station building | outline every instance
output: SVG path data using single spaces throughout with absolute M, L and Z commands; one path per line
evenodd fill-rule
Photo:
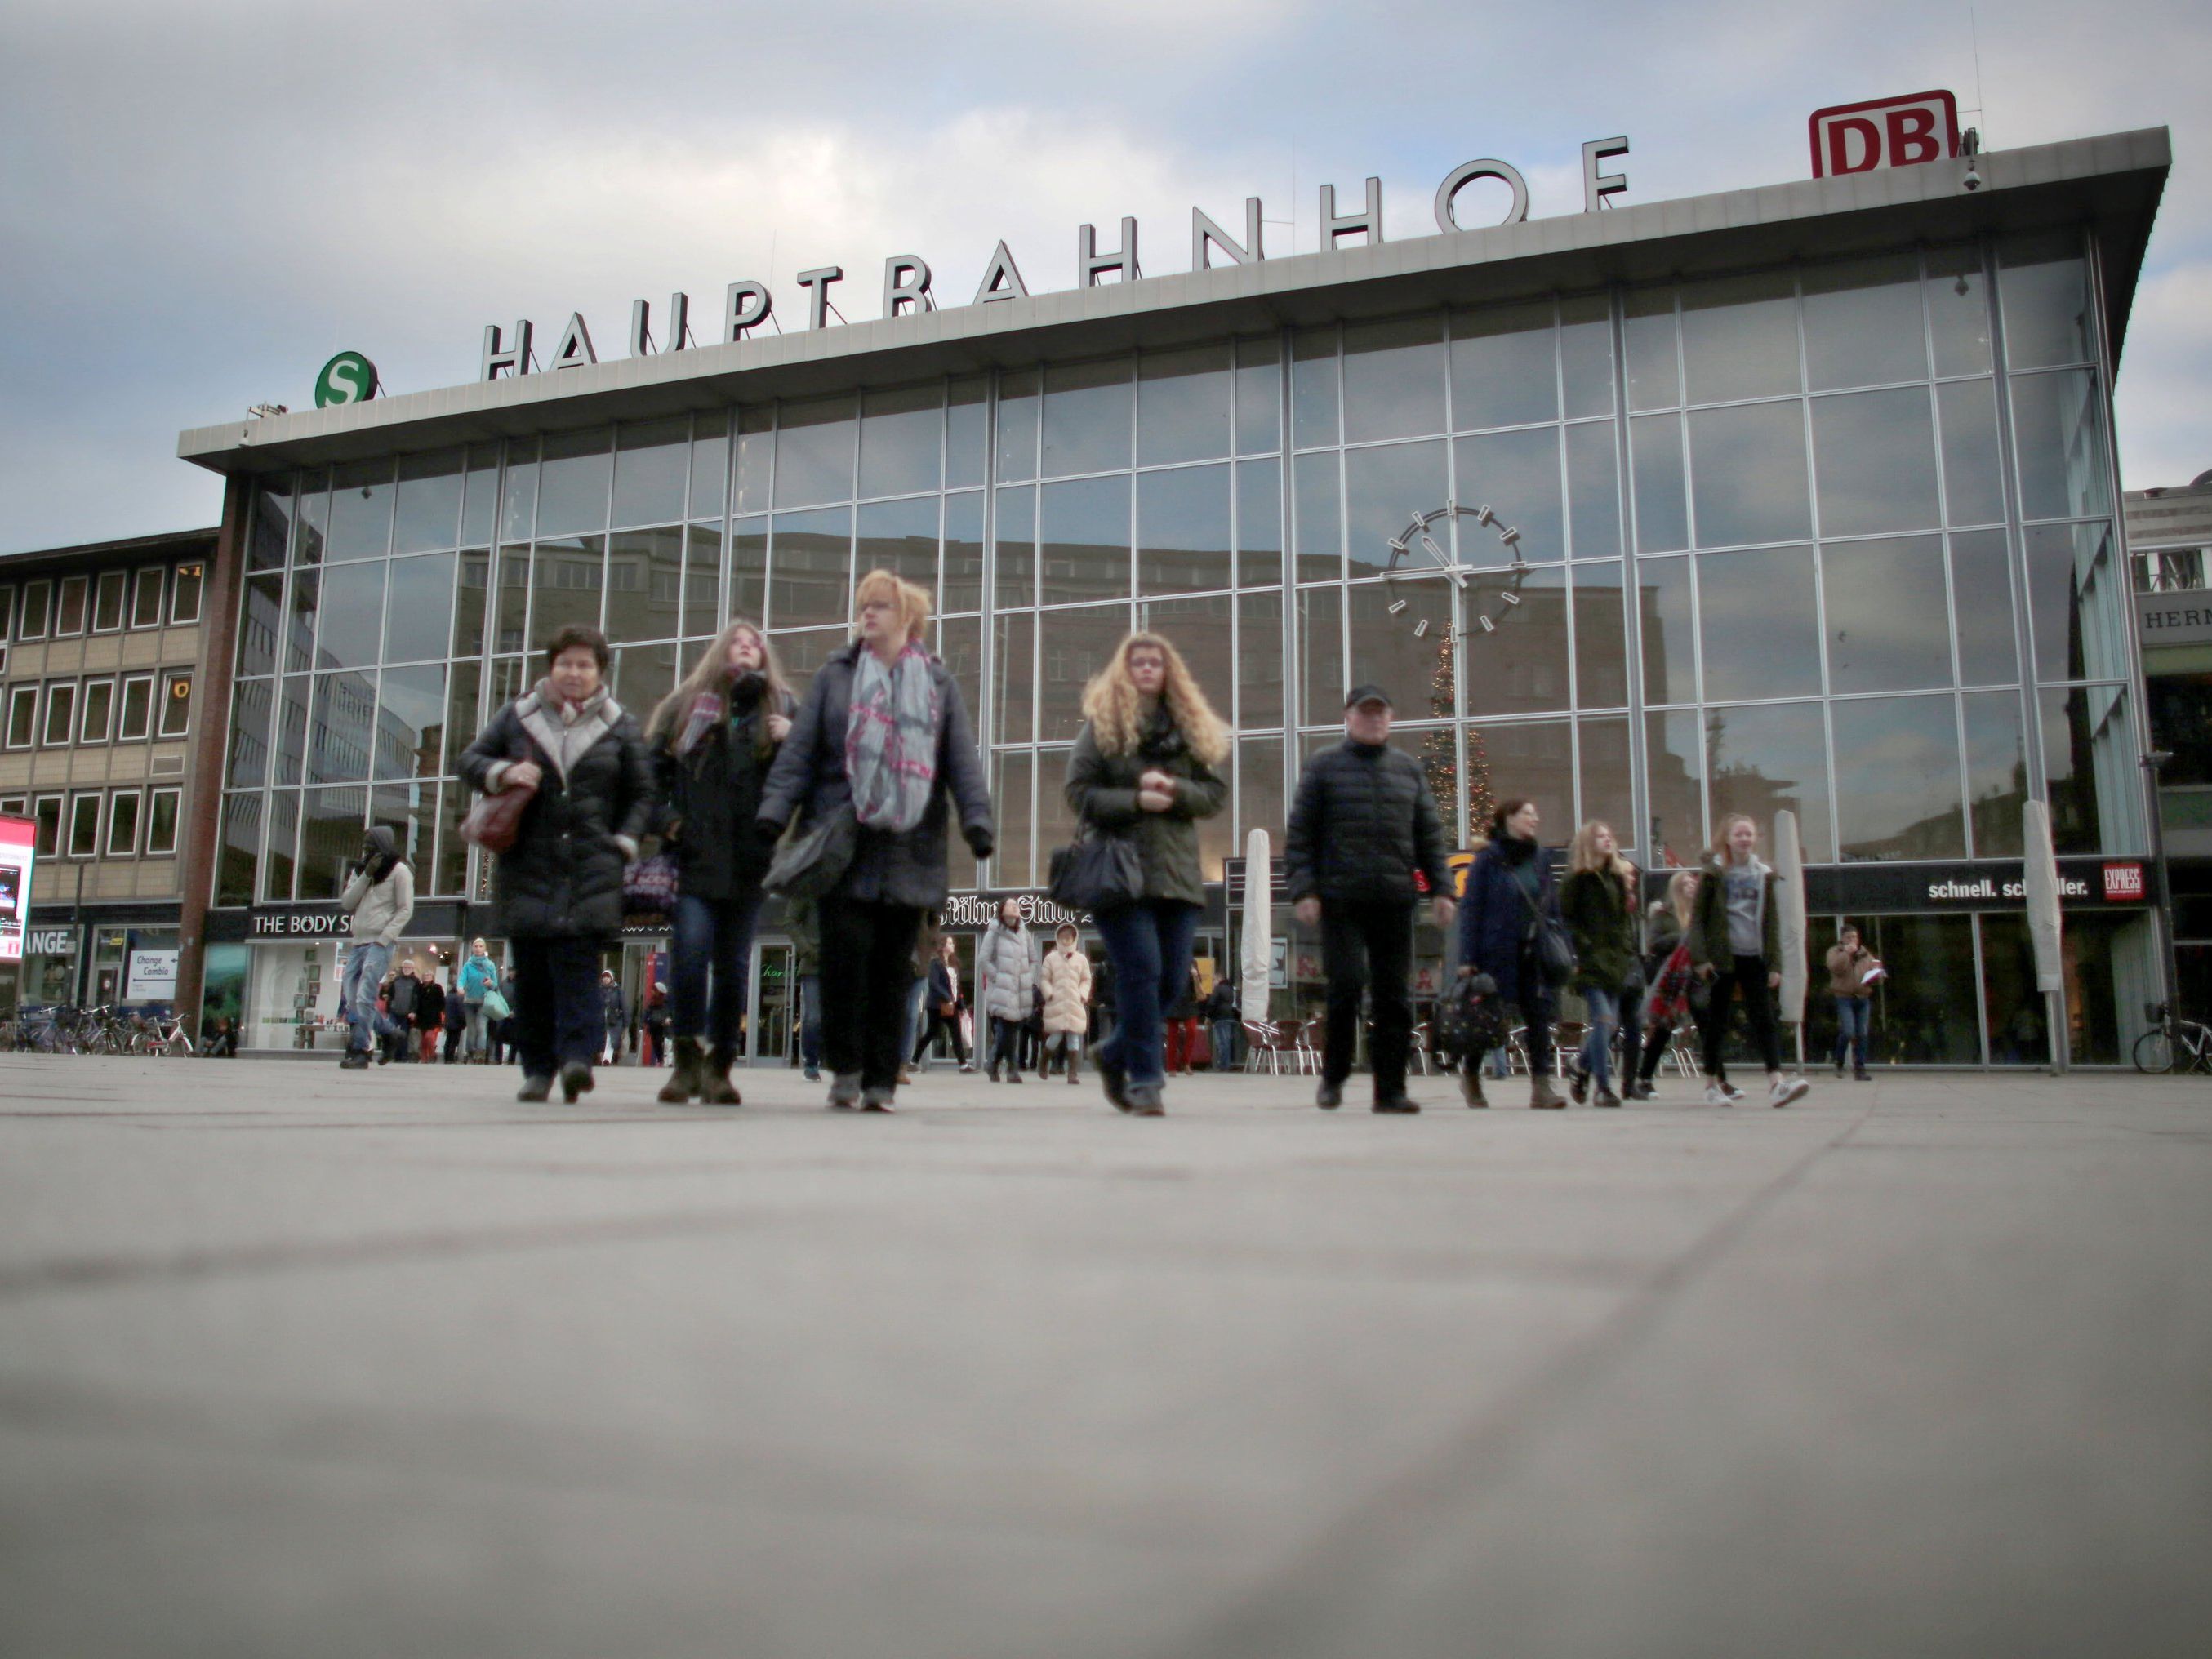
M 1040 893 L 1048 852 L 1073 832 L 1060 785 L 1085 682 L 1133 626 L 1173 635 L 1235 730 L 1233 809 L 1202 828 L 1214 893 L 1200 954 L 1235 960 L 1237 859 L 1249 830 L 1279 835 L 1300 763 L 1339 737 L 1346 687 L 1382 682 L 1462 845 L 1505 794 L 1535 798 L 1552 842 L 1601 817 L 1648 870 L 1694 861 L 1722 813 L 1797 813 L 1816 931 L 1856 920 L 1892 969 L 1875 1022 L 1880 1058 L 1894 1063 L 2034 1064 L 2049 1051 L 2021 899 L 2023 803 L 2049 803 L 2068 891 L 2068 1011 L 2076 1060 L 2121 1062 L 2162 977 L 2141 659 L 2121 531 L 2110 395 L 2141 262 L 2171 157 L 2163 129 L 1385 242 L 1370 225 L 1314 253 L 1256 258 L 1029 296 L 1016 276 L 974 304 L 723 339 L 595 362 L 572 328 L 535 373 L 185 432 L 180 454 L 228 480 L 209 593 L 213 660 L 198 727 L 206 777 L 191 812 L 185 973 L 240 1013 L 248 1048 L 291 1048 L 334 996 L 341 876 L 367 823 L 390 823 L 416 861 L 423 940 L 489 932 L 488 870 L 460 838 L 459 750 L 495 708 L 532 683 L 544 641 L 569 621 L 599 623 L 616 643 L 615 693 L 642 716 L 731 613 L 758 618 L 801 681 L 841 642 L 855 574 L 884 565 L 931 586 L 939 608 L 930 641 L 958 676 L 988 754 L 1000 830 L 988 865 L 955 853 L 951 926 L 978 924 L 991 897 Z M 790 961 L 770 917 L 755 967 L 753 1042 L 761 1059 L 788 1048 Z M 1279 1012 L 1318 1000 L 1317 946 L 1277 914 Z M 534 367 L 518 329 L 487 339 L 487 372 Z M 1419 969 L 1437 983 L 1446 945 L 1425 929 Z M 624 951 L 634 987 L 656 942 L 642 933 Z

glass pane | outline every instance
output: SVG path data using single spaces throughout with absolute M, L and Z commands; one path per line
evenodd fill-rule
M 1032 783 L 1035 769 L 1034 757 L 1026 751 L 997 755 L 992 796 L 996 812 L 996 844 L 991 866 L 993 884 L 1004 887 L 1024 887 L 1030 884 L 1032 834 Z
M 782 404 L 776 441 L 775 501 L 779 509 L 851 500 L 854 485 L 854 398 L 842 394 Z
M 1932 428 L 1926 391 L 1917 387 L 1819 398 L 1812 405 L 1823 534 L 1846 535 L 1934 527 L 1941 522 Z
M 617 429 L 614 475 L 612 523 L 617 527 L 660 523 L 685 517 L 685 491 L 690 458 L 690 419 L 685 416 L 654 421 L 625 424 Z
M 1996 1065 L 2042 1066 L 2050 1063 L 2045 995 L 2039 988 L 2032 943 L 2025 915 L 1984 915 L 1976 919 L 1981 932 L 1984 994 L 1990 1060 Z
M 1473 505 L 1488 505 L 1510 526 L 1522 531 L 1520 549 L 1524 561 L 1535 563 L 1556 562 L 1565 556 L 1565 530 L 1561 507 L 1559 428 L 1540 427 L 1455 440 L 1455 498 Z M 1486 566 L 1507 563 L 1510 557 L 1494 532 L 1470 522 L 1455 526 L 1459 539 L 1459 558 L 1465 563 Z M 1407 514 L 1401 514 L 1394 533 L 1404 531 Z
M 994 605 L 1000 609 L 1031 606 L 1036 601 L 1036 487 L 1025 485 L 999 489 L 996 503 L 994 544 L 995 568 Z
M 528 548 L 511 546 L 501 549 L 496 572 L 496 606 L 494 622 L 494 650 L 516 653 L 526 647 L 530 562 Z
M 741 513 L 765 513 L 770 505 L 775 411 L 771 407 L 756 406 L 739 410 L 738 446 L 734 471 L 737 495 L 732 510 Z
M 237 673 L 243 675 L 264 674 L 276 671 L 278 632 L 283 615 L 282 600 L 283 578 L 280 574 L 247 577 L 240 625 Z
M 1209 703 L 1225 719 L 1232 715 L 1236 673 L 1232 633 L 1233 600 L 1224 595 L 1198 599 L 1148 600 L 1138 605 L 1139 629 L 1158 633 L 1174 642 Z
M 1565 416 L 1570 418 L 1612 414 L 1614 410 L 1614 369 L 1610 298 L 1601 292 L 1559 301 L 1560 352 Z
M 728 616 L 721 593 L 722 532 L 718 524 L 690 526 L 686 537 L 686 568 L 684 596 L 683 636 L 695 640 L 710 637 L 720 631 Z
M 1616 434 L 1612 422 L 1573 425 L 1565 428 L 1572 556 L 1577 559 L 1618 556 L 1622 550 Z
M 461 835 L 461 826 L 473 799 L 472 792 L 459 783 L 447 782 L 440 792 L 439 833 L 435 872 L 431 890 L 438 895 L 458 896 L 466 892 L 468 844 Z
M 1130 631 L 1130 611 L 1126 604 L 1049 611 L 1041 616 L 1042 645 L 1039 736 L 1047 742 L 1072 740 L 1079 735 L 1082 726 L 1081 701 L 1089 681 L 1105 666 L 1121 639 Z
M 997 478 L 1003 483 L 1032 478 L 1036 476 L 1039 374 L 1036 369 L 1007 372 L 1000 377 L 997 416 Z
M 971 617 L 939 623 L 937 652 L 958 684 L 965 707 L 973 722 L 979 717 L 981 709 L 981 623 L 980 618 Z
M 1440 316 L 1426 314 L 1384 321 L 1346 325 L 1343 337 L 1343 381 L 1346 441 L 1352 443 L 1425 435 L 1445 430 L 1444 400 L 1447 368 Z
M 1237 470 L 1237 578 L 1240 586 L 1279 586 L 1284 581 L 1280 461 L 1270 459 L 1239 463 Z
M 322 669 L 373 665 L 377 661 L 383 615 L 386 565 L 381 561 L 330 567 L 323 574 L 319 630 L 314 661 Z
M 1963 700 L 1968 799 L 1972 820 L 1974 855 L 1982 858 L 2022 856 L 2025 838 L 2022 809 L 2028 798 L 2028 777 L 2019 695 L 2010 692 L 1966 696 Z
M 772 637 L 773 646 L 795 695 L 802 696 L 814 672 L 833 654 L 850 642 L 849 630 L 841 628 L 775 634 Z
M 1282 599 L 1279 592 L 1248 593 L 1239 599 L 1239 636 L 1237 685 L 1238 702 L 1235 718 L 1242 728 L 1279 726 L 1284 720 L 1285 658 L 1282 642 Z
M 1754 274 L 1686 285 L 1680 290 L 1684 358 L 1690 403 L 1698 404 L 1799 392 L 1801 381 L 1793 276 L 1786 271 Z
M 1554 420 L 1559 408 L 1552 301 L 1547 301 L 1476 312 L 1454 312 L 1451 320 L 1450 372 L 1454 426 L 1462 431 Z
M 161 855 L 175 853 L 177 843 L 181 796 L 177 790 L 156 789 L 149 796 L 146 851 L 149 855 Z
M 360 855 L 366 824 L 368 791 L 362 787 L 339 789 L 311 789 L 304 792 L 297 895 L 302 900 L 335 898 L 343 886 L 347 865 Z
M 2118 678 L 2127 675 L 2126 630 L 2132 623 L 2132 605 L 2124 574 L 2114 556 L 2109 525 L 2035 525 L 2025 530 L 2032 623 L 2038 677 L 2045 679 Z
M 1300 704 L 1304 724 L 1331 725 L 1340 720 L 1346 689 L 1342 669 L 1343 631 L 1342 589 L 1330 586 L 1299 591 L 1297 597 L 1297 621 L 1302 679 Z
M 2011 240 L 2000 247 L 1998 281 L 2008 365 L 2014 369 L 2094 361 L 2096 354 L 2089 291 L 2079 237 L 2070 231 Z
M 1243 839 L 1254 828 L 1267 831 L 1271 848 L 1283 845 L 1285 823 L 1283 738 L 1277 733 L 1262 738 L 1243 739 L 1238 743 L 1237 790 L 1240 851 Z
M 574 624 L 597 628 L 600 622 L 605 540 L 601 535 L 540 542 L 535 549 L 532 565 L 533 591 L 530 623 L 532 648 L 544 649 L 561 629 Z
M 234 787 L 255 787 L 267 781 L 276 684 L 271 680 L 238 681 L 234 692 L 227 771 L 228 781 Z M 130 716 L 130 691 L 126 691 L 126 724 Z M 143 684 L 132 689 L 143 694 Z
M 236 906 L 252 903 L 256 895 L 255 880 L 263 824 L 264 796 L 258 792 L 228 795 L 223 808 L 222 839 L 218 854 L 216 901 L 218 905 Z
M 456 547 L 461 503 L 464 452 L 457 448 L 428 455 L 402 456 L 399 460 L 397 507 L 392 550 L 400 554 Z
M 1352 585 L 1346 591 L 1352 660 L 1351 678 L 1353 684 L 1378 684 L 1390 695 L 1401 720 L 1435 718 L 1449 720 L 1455 716 L 1458 648 L 1452 584 L 1440 578 Z M 1311 708 L 1308 719 L 1316 724 L 1330 716 L 1325 710 Z
M 129 580 L 128 573 L 118 570 L 103 573 L 99 579 L 95 596 L 93 625 L 95 631 L 112 632 L 120 630 L 124 624 L 125 602 Z
M 471 447 L 461 520 L 461 546 L 488 546 L 493 539 L 499 489 L 499 447 L 495 442 Z
M 1406 530 L 1413 515 L 1442 507 L 1449 497 L 1445 445 L 1440 441 L 1345 451 L 1345 478 L 1350 574 L 1370 574 L 1389 566 L 1391 556 L 1388 543 Z
M 1130 589 L 1130 479 L 1125 475 L 1043 485 L 1039 489 L 1041 521 L 1039 561 L 1042 580 L 1042 601 L 1046 604 L 1127 598 Z
M 1035 612 L 996 616 L 992 621 L 994 651 L 994 672 L 997 683 L 991 743 L 1027 743 L 1034 738 Z
M 1292 341 L 1291 413 L 1294 443 L 1299 448 L 1338 443 L 1340 380 L 1335 328 L 1325 326 L 1298 331 Z
M 1638 612 L 1645 702 L 1654 704 L 1694 702 L 1697 699 L 1691 567 L 1687 558 L 1634 561 Z
M 412 866 L 419 891 L 429 889 L 433 863 L 438 792 L 434 784 L 386 784 L 371 791 L 370 823 L 391 829 L 403 854 Z
M 279 570 L 285 562 L 289 538 L 293 505 L 291 495 L 293 479 L 288 475 L 261 483 L 255 495 L 252 528 L 247 544 L 246 567 L 252 571 Z
M 1870 919 L 1866 940 L 1889 972 L 1875 988 L 1870 1017 L 1870 1055 L 1883 1063 L 1972 1065 L 1980 1061 L 1973 949 L 1973 916 L 1885 915 Z
M 1821 689 L 1814 560 L 1809 547 L 1796 547 L 1699 556 L 1698 574 L 1705 699 L 1716 702 L 1816 693 Z
M 1699 546 L 1722 546 L 1800 538 L 1811 533 L 1802 404 L 1792 401 L 1692 412 L 1689 421 L 1697 538 Z M 1927 447 L 1932 501 L 1932 443 Z
M 130 624 L 134 629 L 160 626 L 161 617 L 165 573 L 159 567 L 137 571 L 132 590 Z M 11 591 L 0 591 L 0 641 L 9 637 L 13 595 Z
M 297 784 L 303 779 L 307 750 L 307 734 L 313 682 L 308 675 L 292 675 L 281 679 L 276 705 L 273 781 L 279 784 Z
M 1998 523 L 2004 518 L 1993 385 L 1986 379 L 1942 383 L 1937 389 L 1942 426 L 1943 477 L 1948 522 L 1954 525 Z
M 532 532 L 535 519 L 538 445 L 535 440 L 511 441 L 507 446 L 506 471 L 501 491 L 499 539 L 504 542 L 526 541 Z
M 273 901 L 289 901 L 294 895 L 301 800 L 299 791 L 288 789 L 273 792 L 269 800 L 269 830 L 262 870 L 262 897 Z
M 390 544 L 394 492 L 392 462 L 387 459 L 371 462 L 349 463 L 334 469 L 328 538 L 322 555 L 325 562 L 380 557 L 386 554 Z
M 1774 813 L 1785 808 L 1797 812 L 1805 860 L 1810 863 L 1832 862 L 1826 744 L 1820 704 L 1803 703 L 1708 710 L 1705 715 L 1708 778 L 1714 822 L 1731 812 L 1748 813 L 1759 825 L 1763 837 L 1771 841 Z
M 314 565 L 321 562 L 326 540 L 330 509 L 327 472 L 318 470 L 302 475 L 291 557 L 295 565 Z
M 542 440 L 536 536 L 540 538 L 600 532 L 606 529 L 611 469 L 611 433 L 604 429 L 593 432 L 553 434 Z
M 688 511 L 691 517 L 720 519 L 726 513 L 730 455 L 729 416 L 725 411 L 701 413 L 694 417 Z M 618 466 L 617 496 L 620 497 L 622 483 Z
M 620 532 L 611 538 L 607 579 L 605 629 L 611 641 L 621 642 L 670 638 L 677 633 L 684 533 L 683 527 L 672 526 L 655 529 Z
M 391 590 L 384 660 L 403 662 L 443 658 L 452 627 L 455 554 L 443 553 L 392 561 L 390 569 Z
M 447 713 L 447 669 L 443 663 L 386 670 L 382 676 L 374 775 L 380 780 L 438 776 L 441 771 L 443 728 Z
M 108 738 L 112 720 L 114 700 L 114 682 L 110 679 L 88 680 L 83 686 L 78 741 L 82 742 L 105 742 Z
M 381 731 L 373 674 L 349 672 L 314 675 L 314 698 L 309 721 L 307 783 L 347 783 L 368 778 L 373 750 Z
M 1622 568 L 1618 561 L 1578 565 L 1573 572 L 1577 706 L 1583 708 L 1626 707 L 1629 701 Z
M 1508 798 L 1528 799 L 1537 805 L 1540 817 L 1540 840 L 1550 845 L 1564 844 L 1572 835 L 1576 781 L 1571 720 L 1560 720 L 1468 726 L 1466 785 L 1470 835 L 1487 836 L 1498 803 Z
M 1944 687 L 1951 683 L 1950 632 L 1941 539 L 1929 537 L 1824 545 L 1821 559 L 1829 655 L 1830 690 L 1833 694 Z
M 482 671 L 478 663 L 455 664 L 450 676 L 447 708 L 444 718 L 446 731 L 449 737 L 448 750 L 458 768 L 459 755 L 478 736 L 483 723 L 479 717 L 479 693 Z M 617 678 L 616 695 L 627 707 L 630 705 Z M 618 678 L 623 656 L 617 654 L 617 670 Z
M 984 483 L 989 384 L 988 375 L 952 381 L 948 387 L 945 486 L 951 489 Z
M 1132 406 L 1131 364 L 1124 358 L 1099 362 L 1047 366 L 1044 375 L 1042 477 L 1056 477 L 1123 468 L 1130 465 Z
M 877 568 L 884 568 L 930 591 L 934 601 L 937 592 L 939 499 L 932 495 L 895 501 L 871 503 L 858 509 L 855 571 L 862 574 Z
M 1631 790 L 1632 772 L 1627 716 L 1578 720 L 1580 799 L 1577 811 L 1578 821 L 1598 820 L 1611 826 L 1620 846 L 1641 857 L 1643 850 L 1637 832 Z
M 673 645 L 627 646 L 618 652 L 615 671 L 614 696 L 642 725 L 647 722 L 659 704 L 672 690 L 677 681 L 679 659 L 678 647 Z M 781 638 L 769 647 L 781 669 L 789 672 Z
M 1267 453 L 1280 448 L 1280 354 L 1279 343 L 1273 338 L 1246 339 L 1237 343 L 1236 422 L 1237 453 L 1243 454 Z
M 944 509 L 943 586 L 939 597 L 943 610 L 957 612 L 980 609 L 982 600 L 984 495 L 979 491 L 946 496 Z
M 1844 860 L 1929 860 L 1964 857 L 1966 845 L 1960 790 L 1959 741 L 1953 700 L 1948 696 L 1838 701 L 1832 706 L 1841 854 Z
M 2006 535 L 2001 529 L 1955 534 L 1950 538 L 1953 586 L 1960 599 L 1955 626 L 1961 682 L 1966 684 L 2010 683 L 2019 678 L 2012 597 L 2012 575 Z
M 730 573 L 728 600 L 730 615 L 757 621 L 764 617 L 767 602 L 769 520 L 764 517 L 748 517 L 732 520 L 730 539 Z M 673 605 L 672 589 L 669 604 Z
M 1294 539 L 1297 579 L 1300 581 L 1338 579 L 1342 574 L 1342 527 L 1339 453 L 1332 451 L 1297 456 L 1294 464 Z
M 2144 833 L 2141 822 L 2142 766 L 2131 735 L 2124 689 L 2114 685 L 2044 690 L 2039 694 L 2043 747 L 2053 836 L 2057 854 L 2140 854 Z
M 1624 298 L 1624 342 L 1629 408 L 1632 411 L 1668 408 L 1680 404 L 1678 342 L 1673 290 L 1662 289 L 1633 291 Z
M 860 495 L 874 496 L 937 489 L 940 484 L 943 432 L 942 386 L 933 380 L 924 385 L 863 392 L 860 439 Z
M 46 692 L 42 746 L 51 748 L 67 748 L 73 743 L 76 696 L 76 688 L 74 682 L 49 685 Z
M 1209 465 L 1146 473 L 1139 477 L 1137 488 L 1139 592 L 1146 594 L 1211 591 L 1232 586 L 1231 505 L 1231 469 L 1226 465 Z
M 2109 511 L 2109 474 L 2103 423 L 2094 370 L 2069 371 L 2014 377 L 2010 384 L 2023 517 L 2029 519 L 2087 516 Z
M 1680 417 L 1672 414 L 1631 419 L 1631 460 L 1633 480 L 1637 550 L 1644 553 L 1680 550 L 1688 547 L 1688 521 L 1686 504 Z
M 1232 345 L 1225 342 L 1182 350 L 1151 354 L 1139 360 L 1137 465 L 1216 459 L 1231 453 L 1234 370 Z
M 489 575 L 489 555 L 477 552 L 460 555 L 459 562 L 459 582 L 455 598 L 452 654 L 457 657 L 476 657 L 483 650 Z
M 1466 705 L 1469 714 L 1491 714 L 1565 710 L 1571 706 L 1566 605 L 1566 571 L 1563 567 L 1534 572 L 1517 586 L 1510 575 L 1484 575 L 1469 580 L 1461 597 L 1465 619 Z M 1494 632 L 1481 626 L 1485 617 L 1495 623 Z M 1517 595 L 1518 604 L 1508 604 L 1507 595 Z
M 847 620 L 852 516 L 849 509 L 841 507 L 809 513 L 775 514 L 769 588 L 769 623 L 776 628 L 841 623 Z
M 1807 364 L 1812 390 L 1821 391 L 1927 379 L 1928 368 L 1918 262 L 1915 255 L 1908 253 L 1811 268 L 1804 273 L 1802 312 Z

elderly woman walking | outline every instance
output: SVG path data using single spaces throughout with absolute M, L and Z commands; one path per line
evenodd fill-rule
M 924 914 L 941 908 L 947 890 L 947 826 L 956 805 L 963 839 L 979 860 L 994 850 L 991 804 L 968 712 L 952 673 L 921 644 L 932 603 L 927 591 L 879 568 L 862 578 L 855 591 L 855 638 L 820 667 L 763 788 L 758 819 L 773 834 L 799 814 L 811 825 L 848 813 L 854 824 L 849 860 L 817 902 L 824 1052 L 833 1075 L 829 1105 L 884 1112 L 894 1109 L 915 941 Z

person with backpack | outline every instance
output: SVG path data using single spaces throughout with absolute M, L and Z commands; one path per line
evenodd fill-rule
M 339 1064 L 348 1070 L 369 1066 L 372 1048 L 382 1054 L 377 1001 L 392 951 L 415 910 L 415 889 L 411 866 L 400 856 L 393 830 L 380 823 L 369 829 L 340 898 L 340 906 L 349 915 L 353 942 L 348 952 L 341 988 L 341 1005 L 349 1024 L 349 1044 Z
M 1785 1108 L 1808 1092 L 1805 1079 L 1784 1078 L 1772 994 L 1780 984 L 1779 905 L 1774 901 L 1778 875 L 1756 855 L 1759 832 L 1747 814 L 1726 814 L 1705 860 L 1686 939 L 1692 967 L 1710 996 L 1703 1024 L 1705 1103 L 1727 1106 L 1743 1097 L 1727 1083 L 1722 1058 L 1734 1000 L 1741 998 L 1751 1037 L 1765 1066 L 1770 1106 Z
M 1545 927 L 1563 928 L 1549 858 L 1537 840 L 1541 818 L 1535 803 L 1522 797 L 1500 800 L 1490 827 L 1490 840 L 1470 866 L 1458 916 L 1457 967 L 1461 975 L 1486 975 L 1494 981 L 1498 1000 L 1518 1006 L 1523 1021 L 1524 1045 L 1530 1069 L 1532 1109 L 1561 1109 L 1567 1103 L 1552 1085 L 1554 981 L 1547 969 L 1540 936 Z M 1462 1094 L 1468 1106 L 1486 1106 L 1479 1060 L 1470 1060 L 1462 1069 Z

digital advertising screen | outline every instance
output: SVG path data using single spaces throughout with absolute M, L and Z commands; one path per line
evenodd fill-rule
M 0 816 L 0 962 L 21 962 L 23 954 L 24 935 L 31 903 L 35 826 L 31 819 Z

